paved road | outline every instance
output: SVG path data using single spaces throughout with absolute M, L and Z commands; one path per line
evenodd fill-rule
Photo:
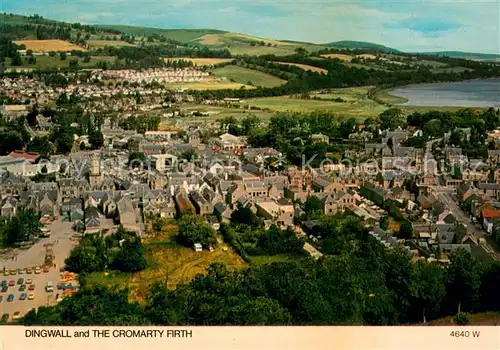
M 54 286 L 58 283 L 60 274 L 59 270 L 63 265 L 65 259 L 69 256 L 71 249 L 78 243 L 69 239 L 76 233 L 72 230 L 70 222 L 63 222 L 58 220 L 46 226 L 51 232 L 51 237 L 42 239 L 37 243 L 28 249 L 16 249 L 0 252 L 0 268 L 13 269 L 32 267 L 44 265 L 46 248 L 47 244 L 52 244 L 52 249 L 54 256 L 54 262 L 57 267 L 51 267 L 48 273 L 35 274 L 11 275 L 5 276 L 0 273 L 0 280 L 16 280 L 16 287 L 9 287 L 7 293 L 0 293 L 3 299 L 0 303 L 0 314 L 8 313 L 12 319 L 13 312 L 19 311 L 23 315 L 33 308 L 55 303 L 57 290 L 52 293 L 45 292 L 45 285 L 48 280 L 52 281 Z M 18 278 L 32 279 L 35 286 L 35 299 L 21 301 L 19 298 L 21 293 L 17 284 Z M 15 298 L 13 302 L 7 302 L 7 298 L 9 294 L 13 294 Z
M 464 224 L 468 232 L 472 233 L 477 238 L 482 238 L 486 234 L 484 230 L 476 228 L 468 215 L 462 211 L 458 204 L 458 199 L 454 194 L 447 190 L 436 187 L 436 194 L 439 200 L 442 201 L 446 208 L 450 210 L 460 223 Z M 426 161 L 430 164 L 436 162 L 434 155 L 432 153 L 432 147 L 436 142 L 440 142 L 443 139 L 439 138 L 428 142 L 426 146 Z M 492 247 L 486 243 L 480 246 L 496 260 L 499 260 L 499 256 Z M 435 173 L 431 170 L 439 170 L 437 169 L 431 169 L 428 165 L 427 172 Z

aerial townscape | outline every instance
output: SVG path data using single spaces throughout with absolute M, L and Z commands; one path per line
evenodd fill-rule
M 498 324 L 500 313 L 500 55 L 457 52 L 408 52 L 367 42 L 343 40 L 324 44 L 269 39 L 213 29 L 165 29 L 139 26 L 72 23 L 33 15 L 0 14 L 0 322 L 28 325 L 430 325 Z

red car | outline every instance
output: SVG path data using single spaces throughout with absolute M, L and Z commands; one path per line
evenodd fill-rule
M 8 284 L 9 286 L 10 287 L 15 286 L 15 281 L 14 280 L 10 280 Z
M 43 272 L 46 273 L 50 272 L 49 271 L 49 266 L 48 268 L 47 266 L 43 268 Z

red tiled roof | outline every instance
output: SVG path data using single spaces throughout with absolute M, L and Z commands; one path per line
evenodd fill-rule
M 17 151 L 13 151 L 15 152 L 11 152 L 8 156 L 12 158 L 19 159 L 23 159 L 34 162 L 35 161 L 40 157 L 40 154 L 38 153 L 27 152 Z
M 482 212 L 483 219 L 484 218 L 496 218 L 500 217 L 500 210 L 490 209 L 484 209 Z

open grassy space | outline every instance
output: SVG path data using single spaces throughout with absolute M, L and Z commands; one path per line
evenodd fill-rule
M 267 256 L 251 256 L 251 263 L 254 265 L 262 265 L 270 263 L 279 262 L 288 262 L 299 261 L 302 259 L 299 257 L 291 256 L 283 254 L 279 254 L 281 255 Z
M 259 55 L 272 54 L 280 56 L 294 54 L 296 48 L 301 47 L 309 51 L 317 51 L 325 47 L 323 46 L 306 43 L 289 42 L 263 38 L 247 35 L 235 33 L 222 32 L 220 33 L 213 33 L 201 36 L 190 41 L 191 44 L 198 44 L 216 49 L 228 49 L 233 55 Z
M 248 89 L 254 89 L 254 86 L 243 84 L 245 83 L 234 82 L 227 80 L 204 80 L 197 82 L 173 83 L 165 83 L 165 86 L 172 89 L 179 89 L 181 88 L 193 90 L 211 90 L 234 89 L 239 89 L 243 88 Z
M 325 69 L 304 64 L 293 63 L 283 62 L 278 62 L 276 61 L 272 63 L 285 65 L 294 66 L 301 68 L 301 69 L 316 72 L 326 74 L 329 72 Z
M 30 50 L 37 51 L 70 51 L 75 50 L 82 51 L 86 51 L 86 50 L 77 45 L 61 40 L 17 40 L 12 42 L 16 43 L 14 44 L 20 45 L 24 44 L 27 50 L 32 49 Z
M 268 87 L 274 87 L 279 86 L 287 82 L 269 74 L 264 73 L 259 71 L 233 65 L 223 67 L 214 69 L 212 72 L 215 76 L 220 77 L 224 77 L 234 82 L 242 84 L 247 84 L 252 83 L 251 85 L 257 86 Z
M 156 28 L 135 26 L 123 25 L 97 25 L 97 27 L 105 28 L 114 29 L 118 30 L 128 35 L 139 36 L 148 36 L 153 34 L 157 34 L 162 35 L 169 39 L 171 39 L 185 43 L 189 42 L 196 39 L 208 34 L 219 33 L 224 33 L 223 31 L 210 29 L 174 29 Z
M 396 96 L 389 93 L 395 89 L 385 89 L 376 92 L 375 95 L 376 98 L 386 103 L 391 104 L 402 104 L 407 102 L 409 101 L 405 98 Z
M 115 47 L 134 46 L 136 45 L 134 45 L 124 41 L 119 40 L 113 41 L 115 40 L 89 40 L 87 43 L 92 49 L 97 48 L 103 48 L 107 46 Z
M 355 57 L 351 55 L 343 54 L 332 53 L 330 54 L 322 54 L 321 57 L 331 59 L 337 58 L 343 61 L 349 62 Z
M 197 253 L 192 249 L 179 246 L 175 243 L 174 238 L 177 229 L 175 224 L 168 224 L 163 227 L 162 232 L 146 237 L 143 241 L 146 248 L 149 265 L 145 270 L 132 274 L 108 272 L 91 273 L 86 280 L 92 285 L 116 286 L 120 288 L 128 288 L 130 292 L 130 300 L 144 302 L 148 295 L 151 286 L 158 281 L 167 281 L 168 288 L 173 288 L 177 285 L 187 283 L 197 275 L 206 273 L 205 269 L 213 262 L 225 263 L 229 269 L 240 269 L 249 266 L 232 248 L 220 243 L 212 253 L 207 250 Z M 223 247 L 227 248 L 225 252 Z
M 337 113 L 341 116 L 352 117 L 356 117 L 360 119 L 377 116 L 384 111 L 386 107 L 368 98 L 367 93 L 372 87 L 355 87 L 357 88 L 333 89 L 324 94 L 315 93 L 310 96 L 322 99 L 321 100 L 309 99 L 303 99 L 287 96 L 264 98 L 253 99 L 245 101 L 245 104 L 262 108 L 267 108 L 274 111 L 286 111 L 309 112 L 316 110 L 323 110 Z M 330 99 L 339 97 L 343 99 L 347 102 L 334 102 Z
M 57 54 L 55 57 L 47 56 L 36 56 L 36 65 L 28 64 L 27 58 L 23 58 L 23 65 L 18 67 L 12 67 L 10 59 L 6 59 L 6 67 L 13 68 L 27 68 L 41 70 L 49 69 L 54 68 L 68 68 L 70 60 L 78 60 L 80 68 L 84 68 L 95 67 L 101 61 L 108 62 L 106 63 L 110 64 L 116 61 L 116 57 L 112 56 L 92 56 L 90 62 L 84 62 L 84 58 L 68 56 L 66 60 L 60 60 L 60 58 Z
M 178 61 L 180 60 L 192 62 L 197 66 L 203 66 L 214 65 L 233 61 L 235 59 L 229 58 L 195 58 L 184 57 L 180 58 L 166 58 L 163 60 L 168 61 Z

